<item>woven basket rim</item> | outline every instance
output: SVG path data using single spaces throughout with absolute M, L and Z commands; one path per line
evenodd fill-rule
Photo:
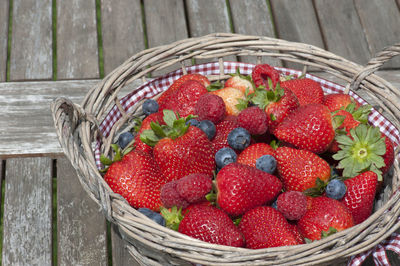
M 379 96 L 377 104 L 382 103 L 379 98 L 386 93 L 385 101 L 389 96 L 398 95 L 391 84 L 374 74 L 362 75 L 367 67 L 370 72 L 372 66 L 364 67 L 320 48 L 304 44 L 266 37 L 218 33 L 201 37 L 185 39 L 166 45 L 145 50 L 131 57 L 113 71 L 89 91 L 81 105 L 75 104 L 68 99 L 60 98 L 52 102 L 52 113 L 60 143 L 65 153 L 77 171 L 80 182 L 89 195 L 100 205 L 106 218 L 117 225 L 121 233 L 127 240 L 129 251 L 137 257 L 154 265 L 165 263 L 190 261 L 194 263 L 209 264 L 227 264 L 238 265 L 248 262 L 256 263 L 262 265 L 325 263 L 341 257 L 349 257 L 372 247 L 399 228 L 397 220 L 400 214 L 399 191 L 398 193 L 399 166 L 396 158 L 393 178 L 395 191 L 387 202 L 363 223 L 319 241 L 304 245 L 253 250 L 216 245 L 197 240 L 160 226 L 149 220 L 130 206 L 120 195 L 113 193 L 98 172 L 94 158 L 92 142 L 99 137 L 98 128 L 102 117 L 110 107 L 118 102 L 115 98 L 121 89 L 134 80 L 141 78 L 145 83 L 147 74 L 152 71 L 168 69 L 173 63 L 182 62 L 182 70 L 186 67 L 186 58 L 200 59 L 215 57 L 221 62 L 229 61 L 220 58 L 234 54 L 239 57 L 252 56 L 276 58 L 281 60 L 301 63 L 341 76 L 349 85 L 345 87 L 350 91 L 350 86 L 360 84 L 360 90 L 370 90 Z M 384 109 L 396 118 L 396 127 L 399 128 L 399 106 L 391 99 L 390 106 Z M 163 252 L 161 256 L 152 257 L 146 250 Z M 111 137 L 104 143 L 110 143 L 115 132 L 111 132 Z M 138 250 L 136 246 L 142 246 Z M 361 76 L 361 81 L 357 78 Z

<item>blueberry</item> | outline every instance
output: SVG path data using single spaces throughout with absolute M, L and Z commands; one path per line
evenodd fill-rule
M 240 127 L 233 129 L 228 135 L 228 136 L 227 140 L 229 145 L 234 149 L 239 150 L 243 150 L 250 145 L 250 141 L 251 137 L 250 133 L 245 129 L 241 127 Z
M 277 200 L 275 200 L 271 205 L 272 208 L 277 209 Z
M 218 168 L 221 168 L 229 164 L 237 161 L 237 156 L 236 152 L 232 149 L 228 147 L 223 147 L 225 148 L 222 148 L 216 152 L 215 157 L 216 164 Z
M 154 100 L 152 99 L 148 99 L 144 101 L 142 107 L 143 113 L 147 116 L 153 113 L 159 112 L 158 111 L 159 107 L 158 103 Z
M 276 159 L 271 155 L 267 155 L 269 154 L 259 157 L 256 161 L 256 168 L 265 172 L 272 174 L 274 173 L 276 169 L 277 163 Z
M 201 120 L 198 126 L 207 136 L 209 140 L 213 139 L 216 133 L 216 129 L 215 125 L 212 121 L 208 120 Z
M 339 200 L 343 198 L 346 192 L 347 188 L 343 181 L 342 181 L 338 179 L 334 179 L 330 181 L 326 187 L 326 196 L 334 199 Z
M 118 138 L 118 144 L 122 150 L 123 149 L 134 139 L 134 138 L 133 134 L 130 132 L 123 132 Z
M 152 220 L 161 225 L 164 226 L 166 225 L 166 221 L 165 220 L 161 214 L 157 212 L 155 212 L 147 208 L 140 208 L 137 210 Z
M 190 122 L 190 125 L 194 126 L 199 127 L 200 122 L 197 120 L 195 119 L 191 119 L 187 121 L 186 124 L 187 126 Z

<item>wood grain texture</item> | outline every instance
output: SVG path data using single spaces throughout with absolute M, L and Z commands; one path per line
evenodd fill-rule
M 112 259 L 113 265 L 118 266 L 122 266 L 127 265 L 136 266 L 140 265 L 130 254 L 126 247 L 126 241 L 122 239 L 122 238 L 115 225 L 111 225 L 111 232 L 112 252 L 113 252 Z
M 13 0 L 13 7 L 12 35 L 11 44 L 10 69 L 10 80 L 14 81 L 18 80 L 35 79 L 39 79 L 43 80 L 52 78 L 53 73 L 52 64 L 52 15 L 51 11 L 52 5 L 52 0 Z
M 100 211 L 98 206 L 88 195 L 81 185 L 74 169 L 66 157 L 60 157 L 57 161 L 57 224 L 58 234 L 57 238 L 58 242 L 58 265 L 107 265 L 106 221 L 104 217 Z
M 146 0 L 144 3 L 144 12 L 146 20 L 146 28 L 148 44 L 149 48 L 165 45 L 180 40 L 188 38 L 188 32 L 185 17 L 184 3 L 180 0 L 165 0 L 161 5 L 159 0 Z M 161 71 L 156 71 L 152 73 L 152 77 L 162 75 L 180 68 L 181 64 L 175 64 Z
M 51 115 L 50 106 L 51 101 L 61 96 L 66 97 L 77 103 L 81 101 L 88 90 L 98 82 L 95 80 L 87 81 L 73 81 L 51 82 L 14 82 L 0 83 L 0 114 L 0 156 L 9 155 L 62 153 L 57 137 L 53 120 Z
M 275 37 L 273 21 L 269 8 L 265 0 L 246 1 L 238 0 L 229 0 L 230 8 L 231 8 L 233 28 L 235 33 L 260 36 Z M 274 66 L 281 66 L 282 64 L 279 60 L 272 58 L 263 58 L 261 62 L 270 64 Z M 252 63 L 257 63 L 257 57 L 245 57 L 240 59 L 240 61 Z M 250 16 L 253 19 L 249 19 Z
M 57 79 L 74 79 L 85 78 L 87 79 L 99 77 L 98 38 L 97 39 L 96 17 L 95 0 L 90 1 L 71 0 L 67 1 L 57 1 Z
M 186 3 L 188 22 L 189 20 L 189 35 L 192 37 L 198 37 L 209 34 L 213 33 L 224 32 L 231 32 L 230 23 L 227 5 L 225 0 L 205 0 L 201 1 L 193 0 L 187 0 Z M 196 63 L 201 63 L 215 61 L 218 59 L 208 59 L 206 60 L 196 60 Z M 225 57 L 225 61 L 237 61 L 237 58 L 234 56 Z
M 7 0 L 5 1 L 0 1 L 0 36 L 2 36 L 0 39 L 0 81 L 4 81 L 6 80 L 7 58 L 7 51 L 8 37 L 9 5 L 9 1 Z
M 2 260 L 2 265 L 51 265 L 52 253 L 52 207 L 52 181 L 51 179 L 52 159 L 43 157 L 35 158 L 20 158 L 8 159 L 6 163 L 5 193 L 3 247 Z
M 330 51 L 349 60 L 353 61 L 360 64 L 365 64 L 371 56 L 360 20 L 353 1 L 351 0 L 338 0 L 334 1 L 326 0 L 318 0 L 314 1 L 320 24 L 326 44 L 326 48 Z
M 106 75 L 133 55 L 141 51 L 145 48 L 144 34 L 143 32 L 141 8 L 140 0 L 129 1 L 111 0 L 101 0 L 101 12 L 102 32 L 103 42 L 104 64 L 104 70 Z
M 400 13 L 396 3 L 394 0 L 383 0 L 379 1 L 367 0 L 356 0 L 355 3 L 365 34 L 369 47 L 373 54 L 374 54 L 380 51 L 384 48 L 399 42 L 400 30 Z M 400 57 L 395 57 L 383 67 L 392 68 L 400 68 Z

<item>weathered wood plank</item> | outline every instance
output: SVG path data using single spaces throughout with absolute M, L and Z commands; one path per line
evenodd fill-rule
M 324 48 L 324 45 L 314 8 L 311 0 L 301 0 L 297 1 L 283 0 L 270 0 L 271 8 L 274 16 L 275 26 L 278 38 L 296 42 L 307 43 L 319 47 Z M 287 62 L 283 62 L 286 67 L 297 69 L 302 69 L 298 64 Z
M 51 197 L 52 193 L 52 181 L 51 177 L 52 161 L 50 158 L 40 157 L 35 158 L 22 158 L 8 159 L 6 167 L 5 190 L 4 219 L 3 247 L 2 262 L 3 265 L 51 265 L 52 255 L 52 201 Z
M 57 204 L 58 208 L 57 212 L 58 248 L 58 265 L 107 265 L 106 221 L 104 217 L 100 211 L 98 206 L 88 195 L 86 191 L 82 188 L 75 171 L 66 157 L 61 157 L 57 159 Z
M 229 2 L 231 10 L 232 16 L 232 22 L 235 33 L 250 35 L 262 36 L 275 37 L 275 34 L 273 24 L 273 18 L 266 1 L 262 0 L 251 1 L 231 0 Z M 281 61 L 273 58 L 263 58 L 261 62 L 270 64 L 276 66 L 281 66 Z M 246 57 L 244 58 L 240 58 L 240 61 L 252 63 L 256 63 L 257 61 L 256 57 Z
M 326 0 L 319 0 L 314 1 L 320 24 L 326 44 L 326 48 L 330 51 L 347 59 L 361 64 L 365 64 L 371 56 L 363 29 L 353 1 L 351 0 L 338 0 L 334 1 Z
M 6 80 L 7 58 L 7 51 L 8 37 L 9 5 L 9 1 L 0 1 L 0 36 L 4 36 L 0 39 L 0 81 L 4 81 Z
M 400 30 L 400 13 L 397 5 L 394 0 L 383 0 L 379 1 L 369 0 L 356 0 L 355 2 L 358 13 L 371 51 L 374 54 L 380 51 L 384 48 L 399 42 Z M 400 68 L 400 57 L 393 58 L 393 59 L 383 67 L 391 68 Z
M 134 54 L 140 52 L 145 48 L 144 33 L 143 34 L 141 7 L 140 0 L 129 1 L 111 0 L 101 0 L 101 13 L 102 31 L 103 43 L 104 65 L 104 72 L 107 74 L 117 67 Z
M 53 74 L 52 63 L 52 17 L 51 12 L 52 4 L 52 0 L 44 0 L 40 1 L 32 0 L 13 0 L 13 14 L 11 47 L 10 66 L 10 80 L 14 81 L 28 79 L 51 79 Z
M 198 37 L 212 33 L 225 32 L 231 33 L 230 23 L 227 5 L 225 0 L 205 0 L 201 1 L 193 0 L 187 0 L 186 3 L 187 12 L 187 16 L 189 23 L 189 35 L 192 37 Z M 235 61 L 237 60 L 235 56 L 224 57 L 226 61 Z M 196 60 L 197 63 L 201 63 L 205 62 L 216 61 L 216 59 L 209 59 L 207 60 Z
M 179 0 L 171 0 L 163 1 L 162 6 L 158 0 L 148 0 L 144 2 L 144 11 L 146 19 L 146 28 L 148 44 L 149 48 L 150 48 L 171 43 L 188 37 L 188 32 L 185 17 L 185 13 L 183 1 Z M 168 73 L 181 67 L 181 64 L 175 64 L 161 71 L 156 71 L 152 73 L 153 77 Z
M 111 234 L 112 250 L 113 254 L 112 257 L 112 261 L 113 265 L 120 266 L 128 265 L 135 266 L 141 265 L 130 255 L 130 254 L 126 247 L 126 241 L 122 239 L 118 231 L 118 228 L 116 228 L 116 225 L 112 225 L 111 228 Z
M 68 1 L 57 1 L 57 79 L 99 78 L 99 67 L 97 29 L 96 24 L 96 12 L 95 1 L 89 1 L 72 0 Z

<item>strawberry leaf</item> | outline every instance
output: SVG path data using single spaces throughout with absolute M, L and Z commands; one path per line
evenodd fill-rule
M 173 230 L 178 231 L 179 225 L 183 218 L 182 212 L 182 208 L 179 208 L 179 209 L 175 206 L 174 206 L 169 210 L 163 207 L 161 207 L 160 212 L 163 217 L 166 221 L 166 227 L 167 227 Z
M 223 88 L 223 84 L 221 82 L 217 81 L 215 82 L 214 82 L 207 86 L 207 88 L 206 88 L 209 92 L 218 90 Z
M 326 183 L 319 178 L 317 178 L 315 184 L 315 186 L 311 188 L 305 190 L 304 193 L 305 195 L 313 197 L 317 197 L 323 194 L 327 185 L 327 183 Z
M 321 234 L 321 239 L 325 238 L 338 232 L 338 230 L 332 227 L 329 227 L 328 231 L 322 231 Z
M 100 161 L 102 164 L 107 166 L 112 164 L 113 161 L 109 158 L 107 157 L 103 154 L 101 154 L 100 157 Z
M 163 110 L 163 119 L 166 124 L 170 127 L 172 128 L 174 123 L 177 119 L 176 115 L 175 114 L 172 110 L 165 110 L 167 109 Z

